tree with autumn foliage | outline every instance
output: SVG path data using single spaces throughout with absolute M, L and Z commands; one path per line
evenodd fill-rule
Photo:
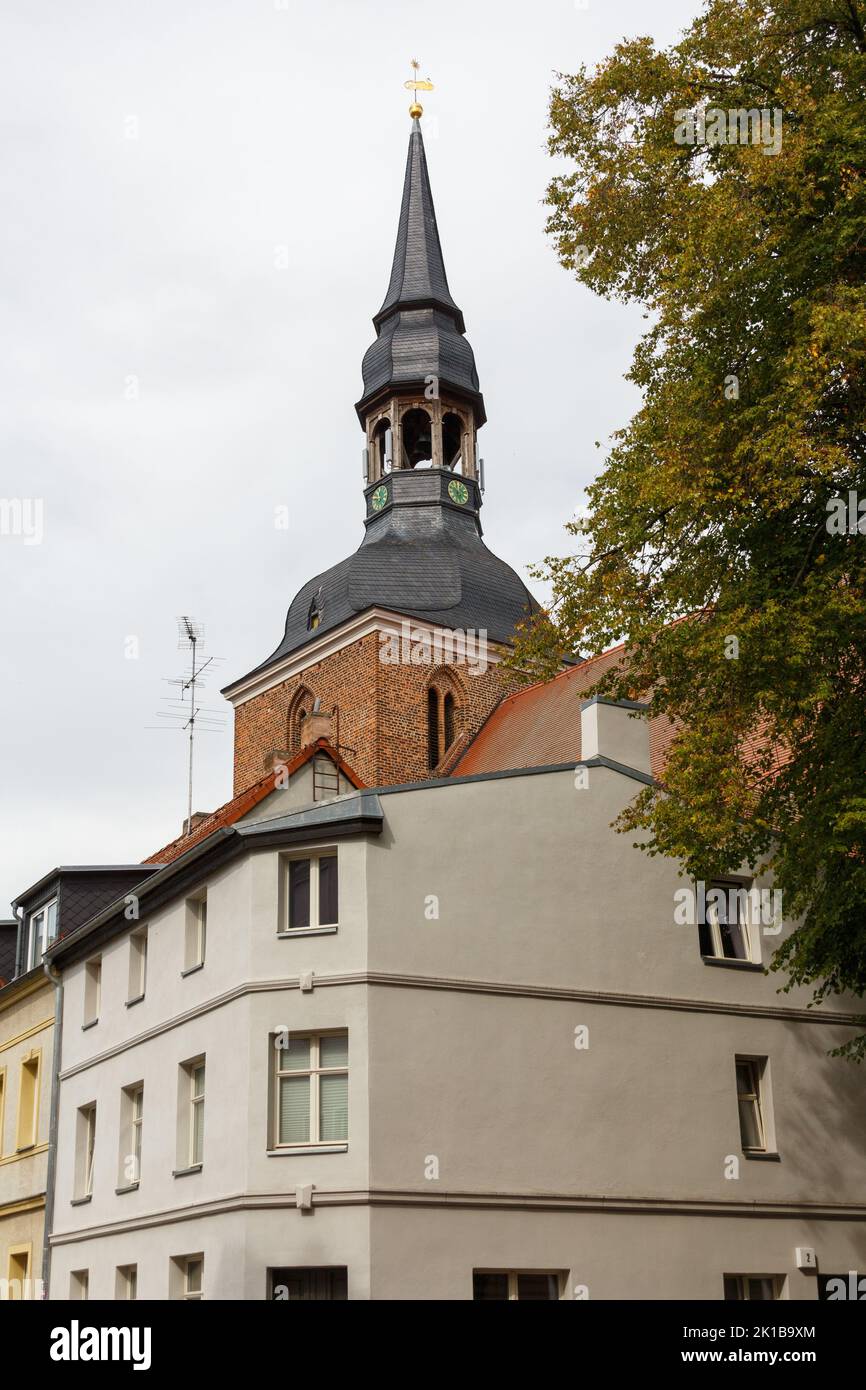
M 648 700 L 648 717 L 669 716 L 678 728 L 661 785 L 645 789 L 620 820 L 622 831 L 640 830 L 648 853 L 677 856 L 689 876 L 710 881 L 747 864 L 772 868 L 788 917 L 802 922 L 773 958 L 784 985 L 811 984 L 815 997 L 866 990 L 866 114 L 866 4 L 861 0 L 710 0 L 679 43 L 662 52 L 646 37 L 624 42 L 594 71 L 560 76 L 552 94 L 550 151 L 571 165 L 548 189 L 549 230 L 562 266 L 599 294 L 644 305 L 649 326 L 636 350 L 629 378 L 641 388 L 643 406 L 613 438 L 602 472 L 588 491 L 587 517 L 569 524 L 571 554 L 548 558 L 534 573 L 550 582 L 551 607 L 519 637 L 514 663 L 535 677 L 553 674 L 564 652 L 593 653 L 624 640 L 629 664 L 609 674 L 600 693 Z M 843 1051 L 866 1057 L 866 1033 Z

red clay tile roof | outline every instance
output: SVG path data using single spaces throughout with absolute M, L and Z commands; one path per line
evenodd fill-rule
M 220 828 L 233 825 L 274 790 L 276 779 L 291 776 L 317 753 L 325 753 L 354 787 L 360 790 L 365 784 L 326 739 L 320 738 L 301 751 L 287 763 L 278 765 L 261 779 L 195 825 L 190 833 L 179 837 L 141 862 L 169 864 Z
M 621 660 L 624 647 L 620 645 L 563 672 L 549 681 L 526 687 L 505 698 L 496 708 L 451 771 L 454 776 L 575 762 L 581 758 L 581 704 L 585 693 L 607 671 Z M 650 721 L 650 763 L 655 776 L 661 775 L 674 727 L 666 717 Z

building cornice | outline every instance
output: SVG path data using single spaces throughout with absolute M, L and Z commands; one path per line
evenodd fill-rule
M 5 1051 L 32 1037 L 48 1028 L 53 1027 L 55 1023 L 55 1017 L 53 1016 L 36 1024 L 16 1035 L 6 1039 L 0 1040 L 0 1053 Z M 52 991 L 54 987 L 44 974 L 47 990 Z M 30 994 L 36 990 L 29 990 Z
M 221 692 L 235 708 L 302 673 L 310 667 L 370 635 L 379 634 L 400 638 L 403 624 L 409 623 L 420 640 L 433 639 L 436 634 L 446 634 L 453 630 L 442 625 L 429 623 L 406 614 L 379 608 L 371 608 L 350 621 L 314 640 L 263 669 L 258 669 L 223 688 Z M 503 650 L 502 645 L 487 641 L 484 659 L 490 664 L 499 664 Z
M 45 1209 L 46 1200 L 45 1193 L 36 1196 L 22 1199 L 13 1202 L 0 1205 L 0 1219 L 33 1211 Z M 46 1144 L 39 1152 L 45 1151 Z
M 40 965 L 0 987 L 0 1014 L 13 1007 L 29 996 L 43 991 L 50 992 L 53 986 Z M 47 1025 L 39 1024 L 33 1031 Z M 0 1047 L 5 1047 L 7 1043 L 1 1043 Z M 54 1022 L 53 1017 L 50 1022 Z
M 315 975 L 314 989 L 366 986 L 405 989 L 416 989 L 578 1003 L 629 1008 L 650 1008 L 664 1011 L 719 1014 L 737 1017 L 759 1018 L 778 1022 L 863 1028 L 862 1017 L 849 1013 L 820 1013 L 814 1010 L 690 998 L 676 998 L 461 978 L 434 977 L 378 972 L 354 972 L 345 974 Z M 301 989 L 301 977 L 244 982 L 201 1004 L 63 1070 L 58 1078 L 62 1082 L 207 1014 L 254 994 L 287 992 Z
M 776 1201 L 603 1194 L 476 1191 L 436 1191 L 413 1189 L 361 1189 L 329 1190 L 316 1187 L 312 1195 L 313 1207 L 336 1206 L 471 1209 L 574 1212 L 608 1214 L 668 1215 L 778 1219 L 866 1221 L 866 1205 L 859 1203 Z M 51 1248 L 197 1219 L 241 1212 L 298 1210 L 295 1191 L 228 1195 L 193 1205 L 159 1210 L 133 1219 L 102 1222 L 78 1230 L 51 1233 Z

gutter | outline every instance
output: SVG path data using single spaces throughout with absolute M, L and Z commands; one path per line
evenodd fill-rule
M 42 1261 L 43 1298 L 47 1300 L 49 1291 L 51 1254 L 50 1236 L 53 1223 L 56 1171 L 57 1142 L 59 1123 L 59 1077 L 62 1059 L 62 1031 L 63 983 L 61 974 L 50 961 L 43 959 L 43 970 L 55 987 L 55 1018 L 52 1067 L 48 1151 Z

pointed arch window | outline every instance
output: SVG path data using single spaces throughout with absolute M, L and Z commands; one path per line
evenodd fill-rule
M 446 751 L 452 746 L 455 736 L 455 702 L 451 691 L 445 693 L 443 700 L 443 714 L 444 746 Z
M 311 692 L 305 687 L 301 687 L 293 698 L 289 709 L 287 734 L 288 738 L 288 747 L 293 753 L 301 749 L 304 723 L 313 708 L 314 698 Z
M 439 691 L 431 685 L 427 693 L 428 749 L 428 765 L 430 769 L 436 768 L 440 759 L 439 750 Z
M 427 689 L 427 710 L 428 766 L 430 770 L 435 769 L 452 748 L 459 734 L 460 708 L 457 699 L 447 676 L 440 680 L 435 680 Z

